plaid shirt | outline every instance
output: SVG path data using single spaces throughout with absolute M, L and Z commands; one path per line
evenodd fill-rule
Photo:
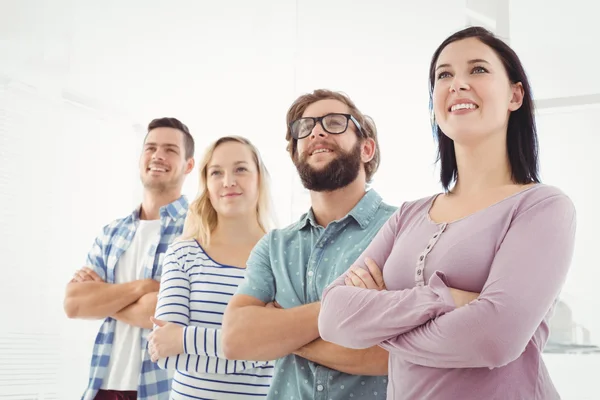
M 133 213 L 125 218 L 117 220 L 103 228 L 103 232 L 96 240 L 87 258 L 87 265 L 91 267 L 108 283 L 115 283 L 115 267 L 119 258 L 127 249 L 133 240 L 138 224 L 140 210 L 139 206 Z M 162 270 L 162 261 L 169 244 L 177 237 L 182 234 L 184 222 L 189 204 L 183 195 L 177 200 L 165 206 L 160 209 L 161 229 L 160 241 L 152 244 L 143 268 L 143 277 L 156 279 L 160 281 Z M 103 323 L 96 338 L 91 363 L 89 384 L 87 389 L 83 395 L 81 400 L 93 400 L 106 377 L 115 332 L 116 322 L 113 318 L 107 317 Z M 159 369 L 156 363 L 151 362 L 147 350 L 147 342 L 146 337 L 151 331 L 143 328 L 141 341 L 142 351 L 142 363 L 138 386 L 137 397 L 141 400 L 168 400 L 170 390 L 172 373 Z

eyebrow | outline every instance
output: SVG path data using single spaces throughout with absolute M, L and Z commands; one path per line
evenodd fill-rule
M 152 146 L 156 146 L 173 147 L 179 149 L 179 146 L 175 144 L 165 143 L 167 144 L 158 145 L 158 144 L 153 142 L 149 142 L 144 144 L 144 147 Z
M 472 59 L 467 62 L 468 64 L 472 64 L 483 63 L 489 64 L 489 62 L 483 59 Z M 449 64 L 440 64 L 436 69 L 436 71 L 441 68 L 446 68 L 452 66 Z
M 247 164 L 249 163 L 246 161 L 238 161 L 234 163 L 234 165 Z M 217 164 L 212 164 L 214 165 L 210 165 L 207 169 L 216 168 L 220 168 L 221 166 Z

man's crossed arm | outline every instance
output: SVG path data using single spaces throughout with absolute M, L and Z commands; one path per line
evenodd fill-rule
M 267 304 L 251 296 L 243 295 L 235 295 L 230 302 L 224 316 L 222 341 L 226 357 L 230 359 L 244 359 L 267 360 L 277 359 L 292 353 L 332 369 L 354 375 L 387 375 L 388 352 L 376 346 L 369 349 L 358 350 L 345 348 L 319 339 L 318 324 L 318 316 L 320 309 L 320 302 L 282 310 L 277 305 Z
M 65 294 L 64 307 L 65 312 L 69 318 L 90 319 L 99 319 L 110 317 L 132 325 L 148 329 L 152 328 L 150 317 L 154 314 L 160 283 L 153 279 L 144 279 L 121 284 L 108 284 L 95 272 L 91 268 L 85 267 L 76 272 L 72 280 L 68 283 Z

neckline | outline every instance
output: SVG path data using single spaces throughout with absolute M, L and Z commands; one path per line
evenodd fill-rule
M 223 267 L 239 269 L 240 270 L 246 270 L 246 268 L 242 267 L 235 266 L 221 263 L 212 258 L 205 250 L 196 238 L 194 238 L 194 240 L 197 245 L 206 256 L 213 262 L 219 266 Z
M 146 225 L 159 224 L 161 223 L 161 220 L 159 219 L 145 220 L 147 219 L 139 219 L 139 223 L 142 224 Z
M 431 197 L 429 206 L 428 206 L 426 214 L 427 220 L 431 223 L 437 225 L 448 225 L 456 223 L 481 213 L 512 198 L 520 195 L 528 191 L 541 185 L 542 184 L 536 183 L 512 194 L 482 209 L 476 211 L 463 217 L 450 221 L 437 222 L 432 219 L 430 213 L 435 201 L 442 193 L 438 193 Z

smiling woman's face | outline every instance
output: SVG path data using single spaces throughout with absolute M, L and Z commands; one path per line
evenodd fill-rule
M 451 43 L 443 49 L 436 63 L 433 103 L 436 121 L 445 135 L 459 144 L 469 145 L 484 140 L 492 135 L 506 135 L 510 112 L 517 110 L 522 105 L 523 91 L 521 83 L 511 83 L 502 62 L 491 48 L 475 38 L 468 38 Z
M 247 145 L 237 142 L 231 141 L 220 144 L 214 151 L 207 168 L 207 187 L 211 203 L 220 218 L 238 217 L 252 213 L 256 215 L 259 193 L 259 172 L 251 149 Z

